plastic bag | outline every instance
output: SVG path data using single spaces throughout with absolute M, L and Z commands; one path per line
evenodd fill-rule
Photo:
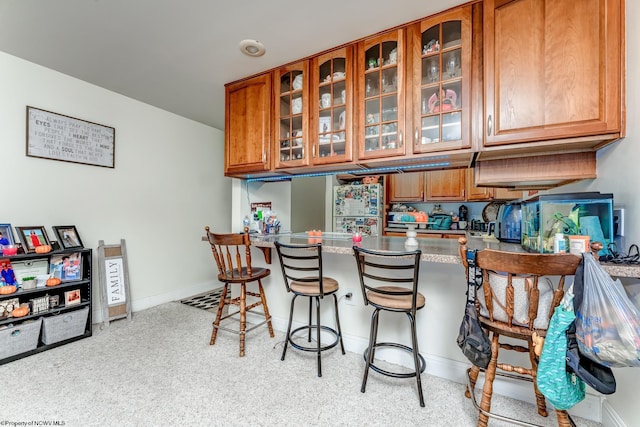
M 587 357 L 606 366 L 613 367 L 640 367 L 640 312 L 628 298 L 619 280 L 614 281 L 611 277 L 589 253 L 584 253 L 583 257 L 584 265 L 584 283 L 582 301 L 576 312 L 576 334 L 580 352 Z

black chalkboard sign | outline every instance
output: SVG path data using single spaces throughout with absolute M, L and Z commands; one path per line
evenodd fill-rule
M 27 106 L 27 141 L 26 152 L 27 156 L 43 158 L 83 164 L 114 168 L 115 128 L 101 125 L 67 116 L 36 108 Z

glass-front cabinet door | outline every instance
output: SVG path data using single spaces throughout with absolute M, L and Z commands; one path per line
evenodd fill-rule
M 283 67 L 275 72 L 275 83 L 274 88 L 275 104 L 275 153 L 274 157 L 275 163 L 275 168 L 284 168 L 304 166 L 309 165 L 309 133 L 308 129 L 309 105 L 309 68 L 307 60 L 295 64 Z
M 414 63 L 412 80 L 413 96 L 413 152 L 420 153 L 465 148 L 471 147 L 470 121 L 471 30 L 471 7 L 467 6 L 424 21 L 411 28 L 410 33 Z
M 359 124 L 358 129 L 358 155 L 360 159 L 367 159 L 405 155 L 404 132 L 405 104 L 404 77 L 404 29 L 398 29 L 364 41 L 359 46 L 357 63 Z
M 352 147 L 352 130 L 353 80 L 353 46 L 348 46 L 319 56 L 312 60 L 311 73 L 313 83 L 311 89 L 311 111 L 313 112 L 311 120 L 312 148 L 312 164 L 324 164 L 344 162 L 349 162 L 353 160 Z

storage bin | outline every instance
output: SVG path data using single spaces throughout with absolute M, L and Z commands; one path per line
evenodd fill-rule
M 59 315 L 47 317 L 43 318 L 43 325 L 42 342 L 48 345 L 81 335 L 85 332 L 89 309 L 89 306 L 79 310 L 77 310 L 63 313 Z
M 27 321 L 10 328 L 0 330 L 0 359 L 6 358 L 23 353 L 28 351 L 33 350 L 37 347 L 42 323 L 42 318 L 35 321 Z

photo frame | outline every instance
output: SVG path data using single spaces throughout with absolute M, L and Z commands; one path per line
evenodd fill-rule
M 11 225 L 6 223 L 2 223 L 4 224 L 0 224 L 0 245 L 13 245 L 15 244 L 15 240 L 12 231 Z
M 26 146 L 27 156 L 105 167 L 114 168 L 115 136 L 115 128 L 33 107 L 27 105 L 27 137 Z
M 18 234 L 23 247 L 25 253 L 34 253 L 37 246 L 47 245 L 51 245 L 44 226 L 19 226 L 15 227 Z
M 52 227 L 57 238 L 59 244 L 62 249 L 78 248 L 82 248 L 84 247 L 77 230 L 75 226 L 71 225 L 66 226 L 54 226 Z
M 70 252 L 68 253 L 52 255 L 50 258 L 49 269 L 49 274 L 53 277 L 58 278 L 63 282 L 77 281 L 82 280 L 82 257 L 80 252 Z
M 77 305 L 81 303 L 81 294 L 80 289 L 76 289 L 68 291 L 64 292 L 65 298 L 65 306 L 70 306 Z

